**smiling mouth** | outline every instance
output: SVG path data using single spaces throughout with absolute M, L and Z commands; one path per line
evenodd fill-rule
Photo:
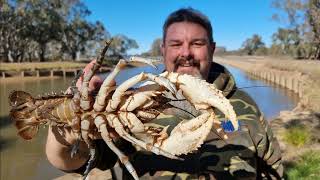
M 180 66 L 185 67 L 189 67 L 193 66 L 193 63 L 191 63 L 188 61 L 185 63 L 177 65 Z
M 176 68 L 174 69 L 178 69 L 178 67 L 198 67 L 200 66 L 199 61 L 197 61 L 193 58 L 190 58 L 186 59 L 177 59 L 175 65 Z

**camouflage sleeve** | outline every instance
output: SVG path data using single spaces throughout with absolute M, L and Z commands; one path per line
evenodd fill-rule
M 237 93 L 241 97 L 240 99 L 246 104 L 245 107 L 251 106 L 251 108 L 245 108 L 248 109 L 244 112 L 238 112 L 240 121 L 242 117 L 243 119 L 241 122 L 247 126 L 249 135 L 251 138 L 255 147 L 257 156 L 257 175 L 260 180 L 265 178 L 270 179 L 281 179 L 283 175 L 283 168 L 281 158 L 281 153 L 279 144 L 277 140 L 274 136 L 272 131 L 270 127 L 257 106 L 253 100 L 244 92 Z M 250 113 L 252 118 L 249 120 L 247 120 L 251 118 L 243 118 L 244 117 L 250 117 Z
M 266 140 L 264 144 L 263 145 L 261 141 L 257 143 L 257 147 L 261 146 L 261 144 L 263 148 L 258 148 L 258 156 L 262 158 L 260 159 L 259 157 L 258 162 L 258 167 L 260 167 L 262 177 L 267 177 L 273 179 L 281 179 L 283 175 L 283 167 L 281 159 L 281 152 L 279 144 L 277 140 L 274 136 L 272 131 L 268 123 L 263 117 L 262 115 L 261 115 L 259 120 L 262 126 L 264 127 Z

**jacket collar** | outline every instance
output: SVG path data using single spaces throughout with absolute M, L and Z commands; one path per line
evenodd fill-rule
M 212 83 L 220 90 L 223 91 L 224 96 L 228 96 L 229 95 L 236 90 L 236 86 L 234 78 L 230 72 L 223 66 L 215 62 L 212 62 L 210 70 L 207 82 Z

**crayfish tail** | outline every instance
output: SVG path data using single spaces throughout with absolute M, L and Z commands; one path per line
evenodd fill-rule
M 39 128 L 39 122 L 34 114 L 35 105 L 35 101 L 33 97 L 30 94 L 23 91 L 14 91 L 10 94 L 9 99 L 9 103 L 12 108 L 9 115 L 11 120 L 14 122 L 20 136 L 25 139 L 28 140 L 32 139 L 37 133 Z
M 37 126 L 29 125 L 30 124 L 23 122 L 25 121 L 16 121 L 15 125 L 18 130 L 18 135 L 22 137 L 23 139 L 27 140 L 31 140 L 37 133 L 39 129 L 39 128 L 38 124 Z M 23 123 L 20 123 L 21 122 Z

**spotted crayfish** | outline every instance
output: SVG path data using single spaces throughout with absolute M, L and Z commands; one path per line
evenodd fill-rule
M 83 75 L 83 80 L 80 90 L 74 87 L 71 94 L 56 96 L 34 98 L 28 93 L 21 91 L 15 91 L 10 94 L 9 101 L 12 108 L 10 112 L 10 117 L 14 122 L 20 136 L 27 140 L 32 139 L 36 134 L 40 125 L 47 124 L 53 126 L 70 127 L 74 133 L 78 136 L 79 141 L 84 141 L 88 146 L 90 150 L 90 158 L 87 165 L 85 176 L 89 173 L 95 156 L 95 149 L 93 141 L 88 134 L 93 131 L 100 134 L 103 140 L 117 156 L 134 178 L 138 179 L 136 171 L 126 156 L 117 148 L 107 129 L 112 128 L 121 137 L 132 144 L 143 148 L 148 151 L 173 159 L 182 159 L 177 156 L 182 154 L 186 154 L 196 150 L 202 145 L 210 131 L 213 130 L 218 133 L 224 138 L 228 138 L 221 125 L 222 121 L 218 120 L 213 111 L 216 108 L 221 111 L 232 124 L 234 129 L 238 129 L 238 123 L 236 119 L 236 115 L 231 104 L 215 86 L 195 77 L 185 74 L 179 74 L 172 72 L 165 72 L 159 75 L 148 73 L 144 73 L 134 76 L 117 86 L 112 83 L 119 72 L 129 64 L 140 62 L 153 65 L 151 62 L 139 57 L 131 57 L 130 60 L 120 60 L 111 73 L 106 77 L 97 94 L 90 93 L 89 88 L 89 82 L 99 68 L 101 67 L 103 59 L 111 41 L 108 41 L 98 57 L 96 62 L 87 74 Z M 166 126 L 160 130 L 154 127 L 148 122 L 158 117 L 169 104 L 168 102 L 179 93 L 197 110 L 202 113 L 190 120 L 181 121 L 169 134 Z M 132 88 L 143 81 L 151 81 L 137 88 Z M 72 151 L 71 156 L 76 152 L 76 148 Z

